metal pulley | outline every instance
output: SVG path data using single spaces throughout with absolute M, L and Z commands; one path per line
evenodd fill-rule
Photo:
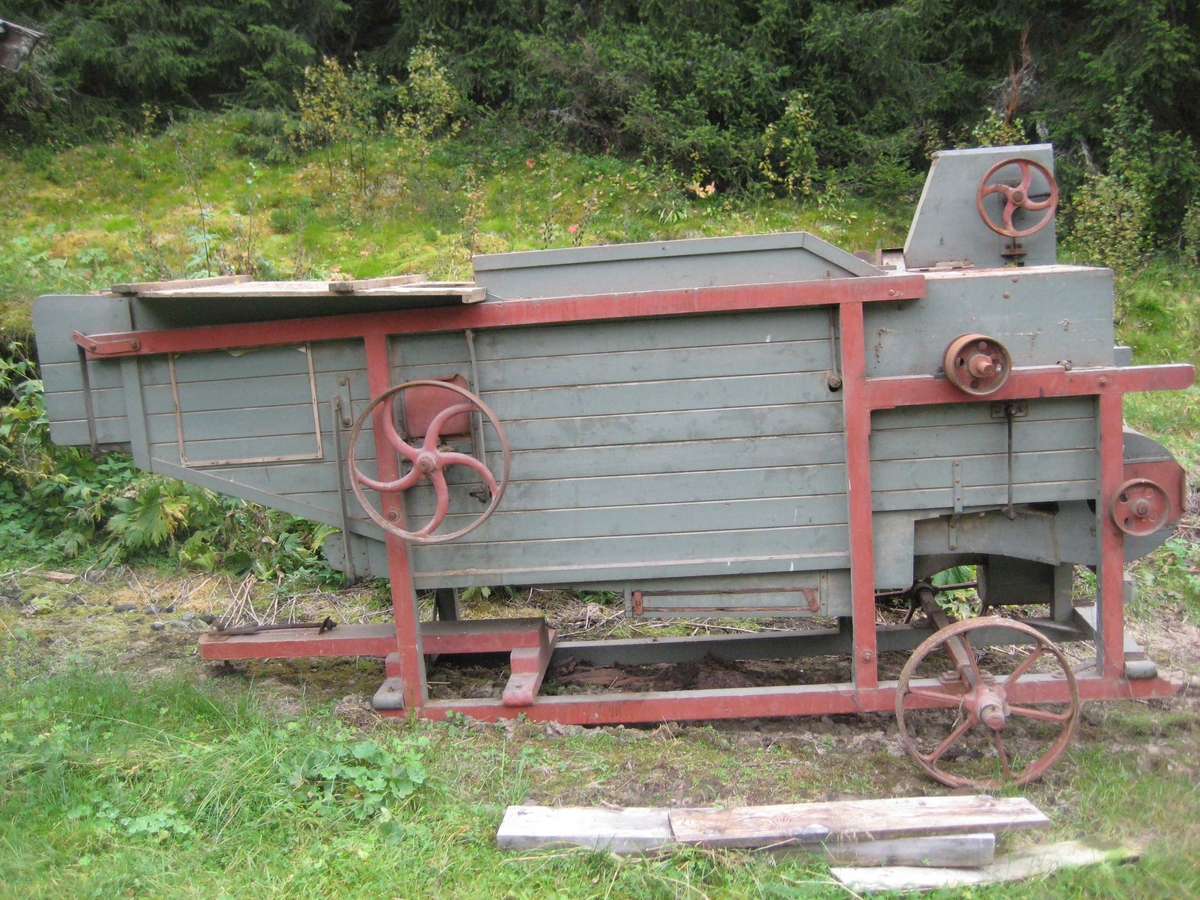
M 950 342 L 944 354 L 943 365 L 947 379 L 965 393 L 978 396 L 986 396 L 999 390 L 1007 380 L 1011 369 L 1011 357 L 1006 348 L 998 341 L 985 335 L 972 333 L 961 335 Z
M 1153 534 L 1165 526 L 1171 517 L 1171 504 L 1165 489 L 1155 482 L 1145 478 L 1133 478 L 1121 484 L 1115 492 L 1110 504 L 1110 511 L 1114 522 L 1120 530 L 1131 536 L 1142 537 Z

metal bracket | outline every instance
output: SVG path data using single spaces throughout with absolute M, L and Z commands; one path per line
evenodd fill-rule
M 82 390 L 88 434 L 90 452 L 93 459 L 99 459 L 98 439 L 90 380 L 89 364 L 84 348 L 80 345 L 78 352 L 81 374 Z
M 950 550 L 957 550 L 957 525 L 963 511 L 962 459 L 954 459 L 952 468 L 953 474 L 953 514 L 948 521 L 948 544 Z

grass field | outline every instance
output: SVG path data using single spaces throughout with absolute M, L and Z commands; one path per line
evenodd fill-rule
M 500 854 L 494 832 L 507 803 L 700 805 L 942 793 L 900 753 L 890 716 L 597 729 L 382 722 L 361 704 L 381 678 L 377 662 L 263 663 L 232 669 L 198 663 L 195 625 L 154 629 L 156 615 L 115 613 L 112 603 L 143 587 L 138 605 L 170 595 L 181 572 L 115 570 L 65 586 L 41 579 L 37 559 L 7 560 L 0 576 L 0 738 L 0 898 L 394 898 L 842 898 L 824 863 L 693 850 L 650 861 L 579 852 Z M 887 210 L 855 199 L 822 208 L 769 198 L 713 196 L 649 167 L 610 157 L 588 157 L 482 131 L 413 152 L 392 139 L 368 147 L 368 190 L 353 190 L 330 176 L 323 155 L 271 163 L 247 121 L 232 116 L 180 125 L 167 134 L 0 161 L 6 203 L 0 217 L 0 315 L 9 338 L 27 332 L 29 302 L 38 292 L 95 290 L 116 281 L 251 270 L 263 277 L 356 277 L 420 271 L 439 278 L 469 274 L 470 252 L 803 228 L 851 250 L 900 244 L 912 205 L 903 199 Z M 1053 818 L 1052 832 L 1006 842 L 1093 836 L 1131 841 L 1147 848 L 1136 865 L 1066 873 L 1036 883 L 929 895 L 980 898 L 1186 898 L 1200 896 L 1200 697 L 1191 687 L 1169 702 L 1092 705 L 1065 760 L 1025 793 Z M 1200 675 L 1200 544 L 1190 515 L 1186 528 L 1134 571 L 1140 589 L 1130 626 L 1161 666 Z M 1200 340 L 1200 272 L 1163 260 L 1121 282 L 1119 332 L 1140 362 L 1195 361 Z M 1165 441 L 1193 473 L 1200 470 L 1200 390 L 1128 398 L 1129 423 Z

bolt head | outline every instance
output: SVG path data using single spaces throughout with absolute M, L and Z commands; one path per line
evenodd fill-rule
M 386 519 L 391 522 L 395 523 L 399 521 L 400 515 L 398 511 L 394 509 L 390 509 L 386 514 Z
M 862 660 L 865 662 L 872 662 L 875 658 L 875 652 L 868 648 L 863 650 L 860 655 Z

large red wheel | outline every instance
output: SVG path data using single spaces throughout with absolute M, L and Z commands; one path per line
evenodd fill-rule
M 1053 176 L 1045 166 L 1030 159 L 1014 157 L 991 166 L 980 181 L 977 190 L 976 201 L 978 213 L 988 227 L 999 234 L 1013 239 L 1029 236 L 1044 228 L 1053 218 L 1058 202 L 1058 186 Z M 1045 211 L 1045 215 L 1031 227 L 1024 229 L 1015 228 L 1013 217 L 1018 209 L 1030 211 Z M 984 198 L 994 194 L 1000 194 L 1005 203 L 1001 212 L 1002 225 L 995 223 L 985 209 Z M 989 183 L 993 176 L 1006 167 L 1016 165 L 1021 173 L 1020 182 L 1015 186 L 1001 182 Z M 1034 201 L 1030 195 L 1034 169 L 1045 178 L 1049 188 L 1049 194 L 1045 199 Z
M 429 544 L 452 541 L 478 528 L 497 508 L 508 484 L 511 457 L 505 433 L 495 413 L 478 397 L 459 385 L 447 381 L 415 380 L 395 386 L 374 399 L 356 420 L 349 440 L 348 465 L 352 488 L 358 500 L 371 519 L 388 533 L 412 542 Z M 485 463 L 473 456 L 442 447 L 442 430 L 451 420 L 476 411 L 485 416 L 495 430 L 502 448 L 502 470 L 498 480 Z M 458 393 L 464 401 L 442 409 L 430 421 L 419 446 L 409 442 L 397 431 L 394 403 L 397 396 L 414 387 L 441 389 Z M 403 530 L 383 516 L 369 503 L 363 490 L 364 486 L 382 494 L 399 494 L 416 486 L 427 478 L 434 488 L 437 503 L 435 513 L 423 527 L 414 531 Z M 434 534 L 449 513 L 450 491 L 444 472 L 446 468 L 455 465 L 472 469 L 484 482 L 490 494 L 490 501 L 486 509 L 471 523 L 453 532 L 442 534 Z M 382 482 L 363 473 L 358 466 L 356 450 L 364 426 L 381 404 L 383 408 L 383 441 L 376 440 L 378 453 L 389 447 L 398 454 L 402 475 L 394 481 Z
M 920 767 L 935 779 L 949 786 L 991 791 L 1010 785 L 1022 785 L 1042 775 L 1066 750 L 1078 722 L 1080 701 L 1077 684 L 1068 659 L 1044 634 L 1024 623 L 991 616 L 956 622 L 935 632 L 916 649 L 903 670 L 896 689 L 896 713 L 901 739 Z M 1040 665 L 1051 670 L 1038 675 L 1064 678 L 1068 688 L 1068 702 L 1033 705 L 1013 705 L 1006 697 L 1011 686 Z M 937 684 L 913 684 L 914 674 L 927 657 L 942 649 L 948 652 L 957 669 Z M 970 641 L 971 633 L 983 629 L 1013 632 L 1010 642 L 991 634 L 989 644 L 1018 645 L 1014 654 L 991 649 L 987 669 Z

